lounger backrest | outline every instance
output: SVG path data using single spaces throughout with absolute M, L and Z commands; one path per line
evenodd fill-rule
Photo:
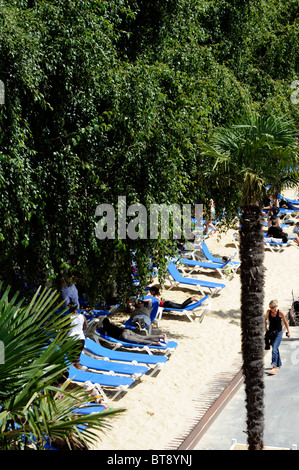
M 193 303 L 192 303 L 188 305 L 182 309 L 179 309 L 165 308 L 165 310 L 182 310 L 187 310 L 191 311 L 200 307 L 206 300 L 210 298 L 210 297 L 211 296 L 207 295 L 203 297 L 197 302 Z
M 138 363 L 151 364 L 155 364 L 161 362 L 165 362 L 169 359 L 165 356 L 151 355 L 147 354 L 130 352 L 120 351 L 116 351 L 106 348 L 90 339 L 91 338 L 85 338 L 85 346 L 87 350 L 96 355 L 103 357 L 107 357 L 107 359 L 119 361 L 132 362 L 135 360 Z
M 210 252 L 206 243 L 204 242 L 206 241 L 202 241 L 201 248 L 202 251 L 205 257 L 209 260 L 213 262 L 221 263 L 221 259 L 219 258 L 214 257 Z
M 178 270 L 177 268 L 173 262 L 169 262 L 168 266 L 167 267 L 168 270 L 171 275 L 176 281 L 179 280 L 185 281 L 184 277 L 182 275 Z

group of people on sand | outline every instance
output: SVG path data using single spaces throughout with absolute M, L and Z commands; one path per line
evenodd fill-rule
M 113 323 L 106 316 L 102 323 L 102 328 L 107 335 L 116 339 L 131 343 L 135 343 L 141 345 L 152 345 L 161 346 L 166 345 L 168 341 L 166 334 L 151 335 L 143 336 L 137 333 L 132 329 L 117 325 Z M 78 339 L 79 351 L 77 356 L 74 361 L 74 366 L 79 369 L 83 368 L 80 364 L 80 356 L 85 344 L 85 334 L 87 327 L 87 323 L 85 315 L 82 313 L 78 312 L 78 307 L 76 303 L 71 302 L 68 309 L 71 316 L 71 320 L 69 336 L 74 336 Z M 150 315 L 151 306 L 149 301 L 137 300 L 136 307 L 137 313 L 139 309 L 143 312 L 147 310 Z
M 266 313 L 265 320 L 265 327 L 266 333 L 265 337 L 266 347 L 272 346 L 272 368 L 269 374 L 274 375 L 281 366 L 281 359 L 279 353 L 279 347 L 282 337 L 282 323 L 285 325 L 288 338 L 290 335 L 289 326 L 284 314 L 278 308 L 278 301 L 272 300 Z M 71 314 L 71 329 L 69 335 L 76 336 L 80 344 L 78 357 L 74 361 L 75 367 L 80 368 L 80 355 L 85 343 L 85 333 L 87 326 L 87 321 L 83 314 L 78 312 L 79 304 L 78 292 L 74 280 L 71 279 L 67 282 L 63 279 L 62 288 L 62 294 L 65 304 Z M 149 335 L 145 336 L 140 334 L 140 329 L 133 329 L 118 325 L 110 321 L 108 317 L 104 317 L 101 327 L 104 333 L 109 336 L 130 343 L 134 343 L 140 345 L 150 345 L 165 346 L 168 341 L 165 334 Z M 143 329 L 148 327 L 151 323 L 150 315 L 152 310 L 152 302 L 151 298 L 139 298 L 134 302 L 129 298 L 126 303 L 126 312 L 129 313 L 134 324 Z M 267 206 L 264 206 L 264 210 L 268 211 L 267 216 L 268 228 L 267 235 L 276 238 L 280 238 L 284 241 L 288 234 L 283 231 L 280 225 L 280 212 L 278 200 L 270 196 Z M 177 309 L 183 309 L 188 305 L 199 300 L 195 296 L 191 296 L 182 303 L 178 303 L 171 300 L 161 300 L 158 287 L 152 286 L 149 290 L 150 296 L 157 299 L 161 307 Z M 212 222 L 215 215 L 215 206 L 214 201 L 210 198 L 209 205 L 208 216 L 206 219 L 206 233 L 212 225 Z M 293 241 L 299 246 L 299 222 L 297 222 L 294 227 L 293 231 L 294 235 Z
M 279 309 L 277 300 L 271 300 L 265 316 L 265 348 L 269 350 L 272 345 L 272 360 L 271 362 L 272 368 L 269 372 L 270 375 L 275 375 L 282 365 L 279 349 L 283 333 L 283 325 L 284 323 L 288 339 L 290 335 L 289 325 L 283 312 Z M 142 345 L 150 345 L 165 346 L 168 341 L 165 334 L 143 336 L 131 329 L 119 326 L 110 321 L 108 317 L 105 317 L 102 323 L 102 328 L 108 336 L 127 342 Z M 76 336 L 80 345 L 78 357 L 74 360 L 74 366 L 80 369 L 84 368 L 80 364 L 80 356 L 85 344 L 85 333 L 87 326 L 86 318 L 83 314 L 78 312 L 77 304 L 71 302 L 69 305 L 69 311 L 71 314 L 71 325 L 70 336 Z M 135 305 L 130 301 L 127 302 L 132 313 L 132 317 L 142 314 L 149 317 L 152 307 L 152 303 L 151 299 L 138 299 Z M 159 289 L 154 286 L 150 288 L 150 294 L 158 299 L 160 306 L 178 309 L 184 308 L 191 303 L 198 300 L 194 297 L 190 297 L 181 304 L 171 301 L 164 301 L 159 298 Z
M 108 317 L 105 317 L 102 323 L 102 328 L 108 336 L 127 342 L 142 345 L 148 345 L 165 346 L 168 341 L 166 334 L 150 335 L 144 336 L 130 328 L 119 326 L 110 321 Z M 85 341 L 85 332 L 87 328 L 86 316 L 78 311 L 78 305 L 74 300 L 68 303 L 68 309 L 71 314 L 71 325 L 70 336 L 76 336 L 80 345 L 78 357 L 74 360 L 74 366 L 78 368 L 82 368 L 80 365 L 80 355 L 84 347 Z M 150 316 L 152 308 L 152 302 L 151 298 L 145 299 L 140 297 L 134 304 L 131 299 L 127 300 L 127 311 L 129 311 L 133 320 L 138 319 L 139 321 L 143 319 L 145 325 L 149 325 L 151 321 Z M 157 298 L 160 306 L 178 309 L 184 308 L 191 303 L 197 301 L 198 299 L 192 296 L 182 303 L 181 304 L 171 301 L 162 301 L 159 296 L 159 289 L 156 287 L 150 287 L 150 295 Z
M 281 214 L 279 200 L 271 195 L 267 200 L 267 205 L 263 207 L 263 211 L 267 211 L 267 236 L 272 237 L 276 239 L 281 239 L 283 243 L 287 243 L 289 239 L 290 240 L 299 247 L 299 222 L 296 222 L 293 229 L 292 234 L 285 232 L 281 226 Z

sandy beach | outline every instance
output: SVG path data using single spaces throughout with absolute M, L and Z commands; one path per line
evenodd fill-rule
M 111 429 L 100 436 L 98 442 L 95 442 L 94 449 L 117 450 L 163 450 L 176 449 L 183 435 L 192 429 L 192 425 L 200 415 L 205 405 L 212 401 L 215 385 L 223 377 L 237 373 L 241 366 L 240 295 L 240 277 L 238 273 L 231 279 L 223 281 L 218 273 L 206 273 L 202 271 L 198 277 L 205 279 L 212 279 L 216 282 L 225 282 L 226 286 L 218 295 L 211 297 L 211 309 L 206 315 L 201 323 L 197 320 L 191 323 L 186 317 L 173 314 L 163 314 L 159 329 L 153 327 L 153 334 L 160 332 L 166 333 L 169 340 L 178 341 L 178 347 L 156 376 L 145 376 L 118 399 L 110 402 L 112 408 L 121 407 L 127 410 L 111 421 Z M 281 252 L 275 252 L 265 249 L 265 292 L 264 307 L 265 313 L 270 299 L 277 298 L 279 302 L 279 307 L 286 315 L 292 304 L 292 290 L 296 298 L 299 294 L 297 283 L 299 259 L 299 246 L 290 245 Z M 232 239 L 233 229 L 223 233 L 218 231 L 205 240 L 212 254 L 219 257 L 232 255 L 237 251 Z M 176 289 L 169 290 L 163 289 L 161 293 L 164 299 L 180 302 L 193 295 L 202 296 L 192 288 Z M 295 198 L 297 193 L 292 190 L 284 192 L 287 197 Z M 288 233 L 292 232 L 293 226 L 285 229 Z M 238 252 L 234 260 L 239 260 Z

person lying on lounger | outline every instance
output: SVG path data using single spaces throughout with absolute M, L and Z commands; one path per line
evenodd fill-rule
M 155 286 L 154 286 L 150 288 L 150 295 L 157 298 L 159 301 L 159 306 L 167 308 L 179 309 L 183 309 L 193 302 L 198 302 L 197 298 L 193 296 L 187 299 L 182 303 L 178 303 L 171 301 L 166 300 L 166 301 L 161 300 L 159 296 L 159 289 Z
M 132 330 L 116 325 L 110 321 L 107 317 L 105 317 L 102 324 L 102 328 L 105 333 L 112 338 L 121 340 L 130 343 L 134 343 L 142 345 L 149 345 L 164 346 L 168 342 L 166 334 L 154 335 L 142 336 L 138 334 Z

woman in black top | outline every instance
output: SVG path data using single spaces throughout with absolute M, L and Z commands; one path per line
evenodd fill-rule
M 282 339 L 282 320 L 287 330 L 287 336 L 290 337 L 289 325 L 287 321 L 283 312 L 278 309 L 278 300 L 272 300 L 269 304 L 269 310 L 267 310 L 265 318 L 265 331 L 268 332 L 268 321 L 269 323 L 269 332 L 272 332 L 274 336 L 272 344 L 272 368 L 268 374 L 275 375 L 277 370 L 279 370 L 282 364 L 279 351 L 279 347 Z

